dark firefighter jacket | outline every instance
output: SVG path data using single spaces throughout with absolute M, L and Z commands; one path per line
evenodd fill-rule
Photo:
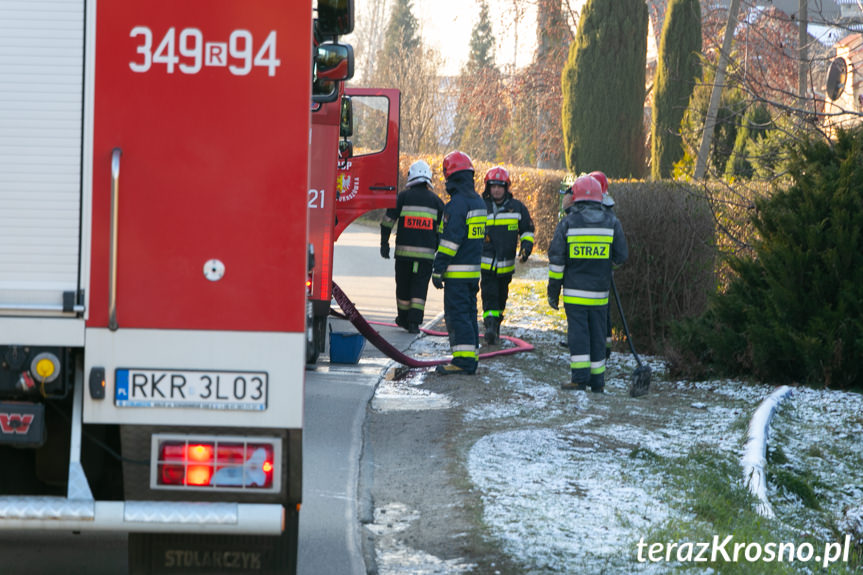
M 472 172 L 465 170 L 452 175 L 446 183 L 446 188 L 451 197 L 450 201 L 445 205 L 442 234 L 433 265 L 433 274 L 440 275 L 446 280 L 478 280 L 480 276 L 480 265 L 485 234 L 486 214 L 485 203 L 474 189 Z
M 394 224 L 398 221 L 395 246 L 395 258 L 434 260 L 439 238 L 439 229 L 444 210 L 444 203 L 440 198 L 427 188 L 424 182 L 405 189 L 398 194 L 396 207 L 387 210 L 381 224 L 381 243 L 387 243 Z
M 534 240 L 534 226 L 527 209 L 521 201 L 515 199 L 509 191 L 505 192 L 504 199 L 500 205 L 496 204 L 488 191 L 483 194 L 487 211 L 486 232 L 481 265 L 483 270 L 492 271 L 499 275 L 514 274 L 516 253 L 521 242 L 526 241 L 532 244 Z
M 563 286 L 563 303 L 593 306 L 608 305 L 612 266 L 624 263 L 628 256 L 628 248 L 621 224 L 612 211 L 606 209 L 598 202 L 579 202 L 567 209 L 567 214 L 557 227 L 548 251 L 549 267 L 549 292 L 557 292 Z

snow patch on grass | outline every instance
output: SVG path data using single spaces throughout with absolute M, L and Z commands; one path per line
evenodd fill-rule
M 645 532 L 650 524 L 668 518 L 668 510 L 656 496 L 658 478 L 644 471 L 642 462 L 588 448 L 575 447 L 557 432 L 550 429 L 533 428 L 498 433 L 481 438 L 469 452 L 468 467 L 470 477 L 483 494 L 485 522 L 509 554 L 535 569 L 546 569 L 557 572 L 578 572 L 586 557 L 613 560 L 631 555 L 633 532 Z

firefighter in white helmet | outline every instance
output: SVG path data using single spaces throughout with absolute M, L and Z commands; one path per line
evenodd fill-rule
M 387 210 L 381 223 L 380 254 L 387 260 L 390 256 L 389 238 L 394 226 L 398 223 L 395 245 L 395 270 L 397 310 L 396 324 L 412 333 L 418 333 L 424 317 L 424 310 L 432 268 L 439 241 L 439 230 L 444 210 L 444 203 L 432 190 L 432 170 L 425 161 L 420 160 L 413 163 L 409 168 L 406 187 L 397 197 L 396 207 Z
M 572 202 L 566 209 L 567 216 L 558 224 L 548 251 L 549 265 L 548 301 L 551 308 L 558 309 L 561 290 L 567 319 L 571 380 L 560 385 L 564 389 L 588 389 L 599 394 L 604 390 L 606 322 L 612 266 L 624 263 L 628 256 L 628 248 L 621 224 L 614 213 L 602 207 L 602 188 L 597 180 L 589 176 L 581 176 L 568 190 Z

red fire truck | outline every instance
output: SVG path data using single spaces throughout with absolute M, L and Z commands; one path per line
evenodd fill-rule
M 395 207 L 398 181 L 400 93 L 397 89 L 344 88 L 341 99 L 316 106 L 312 116 L 312 141 L 311 186 L 309 192 L 309 241 L 314 254 L 314 266 L 309 279 L 309 316 L 307 338 L 307 363 L 314 363 L 325 348 L 326 325 L 332 298 L 333 254 L 334 243 L 345 228 L 358 217 L 372 210 Z
M 302 469 L 302 443 L 309 238 L 306 211 L 313 204 L 310 179 L 312 108 L 339 103 L 342 81 L 350 78 L 351 48 L 336 41 L 353 28 L 352 0 L 317 0 L 316 4 L 278 0 L 29 1 L 0 2 L 0 515 L 0 530 L 128 531 L 131 573 L 293 573 L 296 560 Z

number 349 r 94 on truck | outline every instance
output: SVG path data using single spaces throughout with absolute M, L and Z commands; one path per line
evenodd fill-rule
M 128 531 L 131 573 L 294 573 L 301 494 L 303 401 L 311 253 L 308 224 L 311 182 L 312 110 L 339 99 L 353 68 L 353 50 L 337 40 L 353 28 L 352 0 L 180 0 L 123 1 L 119 0 L 0 0 L 0 530 Z M 339 149 L 338 135 L 332 142 L 334 159 Z

